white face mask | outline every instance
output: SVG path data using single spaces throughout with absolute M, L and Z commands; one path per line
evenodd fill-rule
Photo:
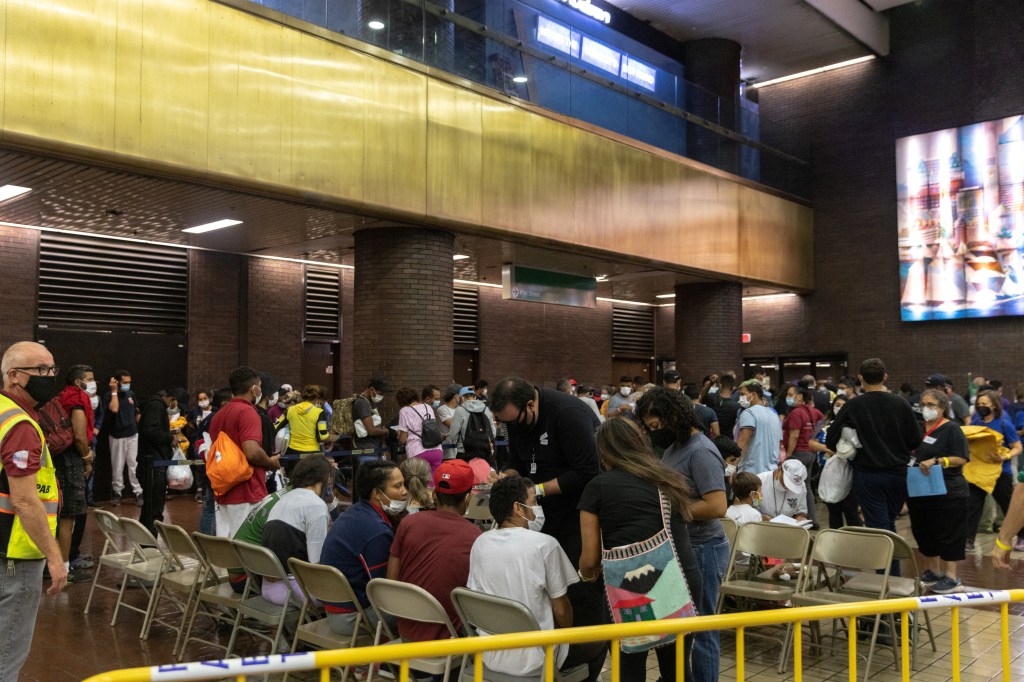
M 198 406 L 202 409 L 204 410 L 208 408 L 210 404 L 210 400 L 202 400 L 198 401 Z
M 719 387 L 717 386 L 710 386 L 708 390 L 708 394 L 717 394 L 719 391 Z
M 601 396 L 601 400 L 603 401 L 607 401 L 609 398 L 609 394 L 605 393 L 602 393 Z
M 749 408 L 751 405 L 750 397 L 746 396 L 740 396 L 738 400 L 740 406 L 745 409 Z
M 262 397 L 262 391 L 260 390 L 254 395 L 253 404 L 255 404 L 259 403 Z
M 725 477 L 729 477 L 736 473 L 736 466 L 732 464 L 727 464 L 725 468 Z
M 172 410 L 168 409 L 168 417 L 170 421 L 174 421 L 180 417 L 180 411 L 176 409 Z
M 925 407 L 927 408 L 922 408 L 922 415 L 925 421 L 929 422 L 934 421 L 939 417 L 939 413 L 937 409 L 933 408 L 929 408 Z
M 97 383 L 94 381 L 88 381 L 90 382 L 85 382 L 85 386 L 84 390 L 88 395 L 93 396 L 97 394 Z
M 535 518 L 533 519 L 528 519 L 525 515 L 521 515 L 528 523 L 528 529 L 537 532 L 541 531 L 545 521 L 545 516 L 543 507 L 539 505 L 536 505 L 529 508 L 533 511 Z
M 382 491 L 380 491 L 384 498 L 388 500 L 388 503 L 384 510 L 391 514 L 396 514 L 400 513 L 406 509 L 408 505 L 408 500 L 392 500 Z
M 383 400 L 384 396 L 380 394 L 375 394 L 372 399 L 375 404 L 379 404 Z
M 620 394 L 623 396 L 628 396 L 630 395 L 632 391 L 631 387 L 627 386 L 622 386 L 620 389 Z
M 280 393 L 275 391 L 271 396 L 269 400 L 268 401 L 268 405 L 272 405 L 278 401 L 279 394 Z
M 99 405 L 99 397 L 94 395 L 90 397 L 91 407 L 95 410 Z

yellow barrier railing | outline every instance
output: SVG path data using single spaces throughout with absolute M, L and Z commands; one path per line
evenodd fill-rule
M 554 647 L 563 644 L 603 641 L 611 642 L 611 681 L 619 682 L 619 642 L 620 638 L 659 634 L 683 634 L 712 630 L 736 630 L 736 681 L 745 681 L 745 632 L 747 628 L 843 618 L 848 619 L 849 633 L 856 632 L 856 617 L 901 613 L 901 675 L 904 682 L 910 682 L 909 615 L 912 611 L 950 608 L 952 620 L 952 680 L 960 682 L 959 608 L 1000 604 L 1002 681 L 1011 681 L 1008 603 L 1024 601 L 1024 589 L 1018 590 L 976 592 L 851 603 L 847 604 L 777 609 L 670 620 L 584 627 L 523 633 L 289 654 L 283 654 L 125 669 L 89 677 L 86 682 L 173 682 L 185 680 L 211 680 L 235 677 L 241 682 L 251 675 L 320 670 L 322 682 L 327 682 L 331 668 L 398 662 L 400 667 L 399 682 L 409 682 L 408 661 L 413 658 L 473 655 L 474 681 L 481 682 L 483 669 L 482 652 L 537 647 L 545 649 L 546 659 L 544 681 L 553 682 Z M 849 636 L 848 643 L 849 681 L 857 681 L 857 636 Z M 794 682 L 803 682 L 801 636 L 794 636 Z M 677 638 L 677 680 L 683 681 L 682 638 Z

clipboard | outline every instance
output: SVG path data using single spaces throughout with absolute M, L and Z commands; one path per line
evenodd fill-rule
M 942 470 L 934 466 L 928 475 L 925 475 L 919 467 L 909 467 L 907 471 L 907 483 L 908 497 L 919 497 L 945 495 L 947 491 Z

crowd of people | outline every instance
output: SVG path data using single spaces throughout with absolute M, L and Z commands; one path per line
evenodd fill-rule
M 949 378 L 934 373 L 919 394 L 907 385 L 891 392 L 886 366 L 877 357 L 863 361 L 856 377 L 819 381 L 809 375 L 773 393 L 764 375 L 741 381 L 730 371 L 684 385 L 677 371 L 665 372 L 661 386 L 623 375 L 618 384 L 591 388 L 565 377 L 549 389 L 517 376 L 462 385 L 390 388 L 386 377 L 373 377 L 362 392 L 331 402 L 326 388 L 313 385 L 298 390 L 248 366 L 236 368 L 221 389 L 161 390 L 140 399 L 132 390 L 132 372 L 117 371 L 100 394 L 92 367 L 78 364 L 61 373 L 46 347 L 28 342 L 13 345 L 3 354 L 0 399 L 1 504 L 0 531 L 10 578 L 0 588 L 0 622 L 37 609 L 46 568 L 52 594 L 87 575 L 91 559 L 80 550 L 98 437 L 108 438 L 113 504 L 132 494 L 147 528 L 162 519 L 170 459 L 205 457 L 214 443 L 231 440 L 251 467 L 249 479 L 217 491 L 196 466 L 196 493 L 203 506 L 199 530 L 269 547 L 285 567 L 289 557 L 336 567 L 347 577 L 359 604 L 324 604 L 332 631 L 351 635 L 361 606 L 374 625 L 379 618 L 366 593 L 370 580 L 384 578 L 416 584 L 437 598 L 460 633 L 462 626 L 449 594 L 462 586 L 525 604 L 544 629 L 714 613 L 731 552 L 720 518 L 746 523 L 781 519 L 818 528 L 816 484 L 829 457 L 848 461 L 853 485 L 827 504 L 829 526 L 861 525 L 895 531 L 896 517 L 909 512 L 911 531 L 924 559 L 922 581 L 940 595 L 961 589 L 957 566 L 971 549 L 990 494 L 1005 515 L 992 561 L 1003 568 L 1012 549 L 1023 549 L 1024 501 L 1013 471 L 1024 426 L 1024 389 L 1010 403 L 998 383 L 975 378 L 966 397 L 957 395 Z M 622 679 L 646 679 L 647 653 L 654 650 L 662 680 L 675 680 L 677 648 L 656 637 L 622 642 Z M 719 679 L 719 633 L 701 632 L 684 640 L 684 678 L 705 682 Z M 487 653 L 484 664 L 494 672 L 529 676 L 543 670 L 543 651 L 536 649 Z M 556 663 L 562 669 L 586 665 L 589 679 L 598 679 L 607 654 L 606 643 L 560 646 Z M 388 628 L 408 641 L 449 637 L 446 625 L 387 620 Z M 263 580 L 262 596 L 276 605 L 300 597 L 298 585 Z M 485 531 L 465 517 L 471 498 L 485 498 L 495 527 Z M 21 667 L 32 632 L 0 664 L 0 679 Z M 941 492 L 919 495 L 914 481 L 941 476 Z M 240 593 L 248 576 L 235 570 L 229 582 Z

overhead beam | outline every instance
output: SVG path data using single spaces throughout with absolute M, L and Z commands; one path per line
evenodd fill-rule
M 886 56 L 890 53 L 889 23 L 886 17 L 872 10 L 858 0 L 804 0 L 805 3 L 817 11 L 845 32 L 879 56 Z

